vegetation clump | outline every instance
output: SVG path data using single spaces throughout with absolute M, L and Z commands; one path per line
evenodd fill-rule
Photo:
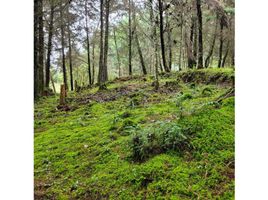
M 143 161 L 153 155 L 159 154 L 170 150 L 174 150 L 179 152 L 183 152 L 191 149 L 190 139 L 176 123 L 171 123 L 159 122 L 153 127 L 152 127 L 138 131 L 133 135 L 129 144 L 132 151 L 133 160 L 138 161 Z

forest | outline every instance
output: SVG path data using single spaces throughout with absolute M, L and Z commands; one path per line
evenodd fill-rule
M 35 199 L 234 199 L 235 164 L 234 152 L 235 52 L 235 0 L 34 0 L 34 42 L 34 195 Z

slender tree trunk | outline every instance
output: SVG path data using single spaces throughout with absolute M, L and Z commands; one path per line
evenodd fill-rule
M 167 27 L 168 41 L 169 61 L 168 65 L 170 72 L 172 68 L 172 33 L 171 35 L 172 30 L 170 26 L 170 21 L 169 23 L 168 15 L 166 15 Z
M 100 46 L 99 44 L 100 48 L 99 63 L 99 69 L 98 82 L 100 89 L 105 89 L 105 79 L 104 64 L 103 60 L 104 56 L 103 51 L 104 44 L 103 43 L 103 35 L 104 25 L 103 20 L 104 0 L 100 0 Z
M 70 75 L 70 79 L 71 91 L 75 90 L 74 89 L 73 84 L 73 72 L 72 57 L 72 51 L 71 36 L 70 23 L 69 14 L 69 10 L 68 11 L 68 17 L 67 15 L 68 21 L 68 38 L 69 54 L 69 59 Z M 67 8 L 69 9 L 69 7 Z M 69 5 L 70 7 L 70 4 Z
M 105 9 L 106 10 L 105 15 L 105 31 L 104 48 L 104 69 L 105 81 L 108 81 L 108 68 L 107 63 L 108 57 L 109 41 L 109 22 L 110 6 L 110 0 L 106 0 L 106 4 Z
M 147 72 L 144 60 L 142 53 L 142 52 L 139 41 L 137 34 L 138 33 L 135 33 L 135 37 L 137 45 L 138 54 L 139 54 L 140 61 L 142 68 L 143 75 L 147 75 Z
M 95 80 L 95 41 L 93 41 L 92 48 L 92 84 L 94 84 Z
M 46 74 L 45 87 L 48 88 L 49 88 L 50 76 L 50 62 L 52 47 L 53 28 L 54 12 L 54 8 L 53 1 L 51 2 L 50 19 L 49 28 L 48 32 L 49 30 L 48 43 L 47 57 L 46 66 Z
M 222 61 L 221 67 L 224 68 L 226 61 L 229 51 L 229 42 L 228 40 L 226 47 L 226 51 Z
M 39 95 L 43 95 L 44 87 L 44 38 L 43 21 L 43 0 L 40 0 L 39 3 L 38 9 L 39 9 L 39 28 L 39 55 L 38 59 L 39 65 L 38 70 L 39 68 L 39 78 L 38 76 L 39 82 Z
M 196 64 L 195 58 L 193 50 L 194 46 L 194 43 L 195 21 L 194 17 L 192 17 L 191 22 L 190 32 L 190 36 L 189 41 L 186 41 L 187 50 L 188 60 L 188 68 L 193 69 L 193 68 Z M 187 35 L 185 35 L 185 38 L 187 38 Z M 187 34 L 186 31 L 185 34 Z
M 129 54 L 129 76 L 133 75 L 132 74 L 132 22 L 131 15 L 132 11 L 131 9 L 132 5 L 132 1 L 130 0 L 128 0 L 129 10 L 128 9 L 129 14 L 128 12 L 129 17 L 128 15 L 129 19 L 127 20 L 129 20 L 128 29 L 129 29 L 128 36 L 129 42 L 128 46 L 129 50 L 128 48 Z
M 38 23 L 39 25 L 38 18 L 38 0 L 34 0 L 34 99 L 36 100 L 38 98 L 39 92 L 39 83 L 38 79 L 39 77 L 38 60 Z
M 203 67 L 203 40 L 202 35 L 203 37 L 202 26 L 202 15 L 201 4 L 201 0 L 196 0 L 197 15 L 198 23 L 198 63 L 197 67 L 198 69 L 202 69 Z
M 154 53 L 155 63 L 154 67 L 155 83 L 154 88 L 155 86 L 155 90 L 158 90 L 159 88 L 159 74 L 158 69 L 159 65 L 158 60 L 158 42 L 156 34 L 157 34 L 157 30 L 156 27 L 158 27 L 158 20 L 155 20 L 154 12 L 153 7 L 153 0 L 149 0 L 150 8 L 150 15 L 151 31 L 151 41 L 153 42 L 154 48 Z
M 142 69 L 143 75 L 147 75 L 147 72 L 143 56 L 142 51 L 141 49 L 139 40 L 137 32 L 137 26 L 136 15 L 136 11 L 134 7 L 133 8 L 133 17 L 134 25 L 133 32 L 135 39 L 136 43 L 139 56 Z
M 223 31 L 224 23 L 223 19 L 224 21 L 223 17 L 221 17 L 220 22 L 220 40 L 219 53 L 218 68 L 220 68 L 222 64 L 222 58 L 223 44 Z
M 65 52 L 64 47 L 65 49 L 64 40 L 65 37 L 64 32 L 64 28 L 63 15 L 63 11 L 62 0 L 60 2 L 60 15 L 61 23 L 60 27 L 61 31 L 61 41 L 62 49 L 61 47 L 62 55 L 62 66 L 63 72 L 64 84 L 67 90 L 67 75 L 66 71 L 65 56 Z
M 218 24 L 216 19 L 214 34 L 213 37 L 211 44 L 211 47 L 210 48 L 207 56 L 205 60 L 205 68 L 208 68 L 210 63 L 211 57 L 213 53 L 216 39 L 217 33 L 217 26 Z
M 167 65 L 165 51 L 164 33 L 164 28 L 163 11 L 163 4 L 162 0 L 158 0 L 159 8 L 160 25 L 160 36 L 161 46 L 162 58 L 163 66 L 166 72 L 170 72 L 170 71 Z
M 50 77 L 53 89 L 54 93 L 55 95 L 56 93 L 56 91 L 54 81 L 51 73 L 50 76 Z
M 87 5 L 87 1 L 85 1 L 85 11 L 86 27 L 86 39 L 87 49 L 87 53 L 88 69 L 89 85 L 93 84 L 92 83 L 91 70 L 90 53 L 90 49 L 89 36 L 88 19 L 88 14 Z
M 121 65 L 119 53 L 117 43 L 116 32 L 114 27 L 113 31 L 114 35 L 114 40 L 116 51 L 117 58 L 118 70 L 118 76 L 121 77 Z

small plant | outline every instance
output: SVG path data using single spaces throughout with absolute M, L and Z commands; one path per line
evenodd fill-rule
M 182 129 L 175 123 L 167 123 L 161 122 L 157 124 L 157 128 L 153 127 L 135 132 L 132 137 L 130 141 L 130 145 L 129 145 L 132 150 L 132 154 L 133 160 L 138 161 L 142 161 L 148 158 L 152 155 L 154 155 L 165 152 L 169 150 L 174 150 L 182 152 L 191 149 L 190 141 L 188 137 L 184 134 Z

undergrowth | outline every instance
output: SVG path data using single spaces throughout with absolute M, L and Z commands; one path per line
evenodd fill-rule
M 177 78 L 187 71 L 180 74 L 174 73 L 161 75 L 160 89 L 156 92 L 152 85 L 153 79 L 141 80 L 137 77 L 130 79 L 112 81 L 107 85 L 108 91 L 100 92 L 95 88 L 84 90 L 80 93 L 69 93 L 68 105 L 72 108 L 69 112 L 57 110 L 58 96 L 45 97 L 36 102 L 34 115 L 35 119 L 34 126 L 35 131 L 34 156 L 35 195 L 36 199 L 234 199 L 234 97 L 229 97 L 219 102 L 215 100 L 230 89 L 231 85 L 226 77 L 233 77 L 233 72 L 229 70 L 210 70 L 205 70 L 205 81 L 187 82 Z M 209 83 L 207 77 L 212 77 L 216 74 L 218 78 Z M 202 77 L 198 75 L 183 75 L 189 77 L 196 76 L 200 81 Z M 218 77 L 218 74 L 226 74 L 222 77 Z

